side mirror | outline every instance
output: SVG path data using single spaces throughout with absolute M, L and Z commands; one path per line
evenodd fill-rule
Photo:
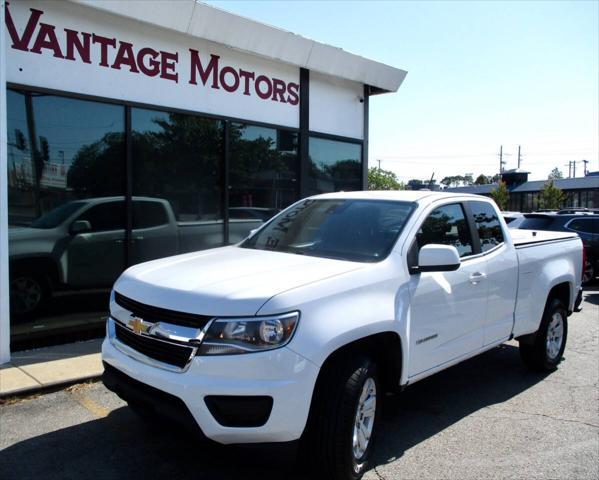
M 418 260 L 418 272 L 429 272 L 450 271 L 454 271 L 458 269 L 461 263 L 461 261 L 457 249 L 453 246 L 437 244 L 429 244 L 424 246 L 420 250 Z
M 75 220 L 71 225 L 69 229 L 69 233 L 72 235 L 76 235 L 82 233 L 91 232 L 92 228 L 90 222 L 86 220 Z

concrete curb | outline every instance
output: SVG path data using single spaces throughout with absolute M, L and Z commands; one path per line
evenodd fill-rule
M 19 389 L 4 392 L 0 391 L 0 404 L 6 400 L 14 398 L 22 398 L 37 394 L 44 394 L 53 392 L 59 390 L 81 383 L 92 381 L 100 381 L 102 374 L 98 375 L 92 375 L 80 377 L 33 387 L 26 387 Z
M 101 339 L 76 343 L 19 352 L 15 352 L 9 364 L 0 366 L 0 398 L 29 395 L 48 390 L 55 390 L 66 386 L 99 378 L 103 372 L 103 368 L 100 351 L 101 347 Z

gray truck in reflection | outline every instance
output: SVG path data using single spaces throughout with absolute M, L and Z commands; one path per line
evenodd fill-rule
M 37 313 L 54 291 L 64 289 L 109 288 L 126 266 L 171 255 L 221 246 L 223 242 L 223 220 L 209 220 L 178 221 L 169 202 L 162 199 L 143 197 L 132 197 L 132 230 L 127 240 L 125 228 L 126 220 L 124 197 L 105 197 L 71 201 L 40 217 L 26 228 L 9 228 L 10 284 L 11 312 L 15 318 L 30 317 Z M 236 210 L 230 209 L 231 216 L 229 224 L 229 242 L 237 243 L 247 236 L 249 232 L 263 223 L 264 218 L 236 215 Z

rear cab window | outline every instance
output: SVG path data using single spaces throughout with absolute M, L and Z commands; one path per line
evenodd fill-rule
M 468 204 L 472 213 L 478 233 L 482 253 L 486 252 L 504 243 L 504 236 L 501 225 L 496 211 L 490 203 L 478 201 L 470 201 Z

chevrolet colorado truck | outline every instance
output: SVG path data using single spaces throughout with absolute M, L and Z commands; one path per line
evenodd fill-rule
M 111 297 L 106 339 L 103 343 L 104 383 L 148 419 L 154 414 L 191 426 L 207 438 L 225 445 L 298 441 L 325 479 L 360 479 L 369 464 L 381 411 L 383 393 L 398 390 L 513 338 L 518 339 L 522 359 L 530 368 L 551 371 L 559 364 L 566 345 L 568 317 L 575 309 L 582 278 L 582 243 L 574 232 L 509 231 L 494 203 L 481 196 L 414 191 L 408 192 L 357 192 L 324 194 L 301 200 L 274 217 L 237 245 L 165 258 L 130 267 L 116 282 Z

